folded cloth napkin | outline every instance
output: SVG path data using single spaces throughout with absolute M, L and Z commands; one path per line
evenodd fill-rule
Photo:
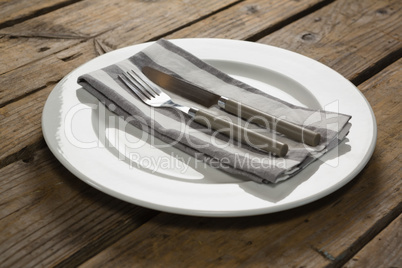
M 276 98 L 231 77 L 215 68 L 169 41 L 161 39 L 128 59 L 84 75 L 78 77 L 78 83 L 107 107 L 113 107 L 113 112 L 122 117 L 133 125 L 182 150 L 192 156 L 226 172 L 239 175 L 246 180 L 251 180 L 261 183 L 274 183 L 292 177 L 309 164 L 336 146 L 343 140 L 350 128 L 350 116 L 342 114 L 304 108 L 293 105 Z M 142 102 L 123 84 L 118 75 L 130 70 L 135 67 L 141 70 L 145 66 L 149 66 L 185 79 L 215 93 L 244 103 L 276 116 L 304 126 L 321 134 L 321 141 L 318 146 L 312 147 L 288 139 L 279 133 L 251 124 L 246 125 L 268 135 L 274 135 L 277 140 L 288 144 L 289 148 L 288 154 L 284 157 L 280 158 L 247 145 L 239 143 L 200 125 L 184 114 L 170 108 L 152 108 Z M 224 116 L 236 123 L 245 124 L 242 120 L 221 110 L 217 105 L 208 110 L 217 115 Z M 206 108 L 171 93 L 167 92 L 177 103 L 199 108 Z

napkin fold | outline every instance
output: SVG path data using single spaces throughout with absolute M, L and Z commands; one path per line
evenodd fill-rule
M 161 39 L 138 53 L 127 59 L 98 70 L 82 75 L 77 79 L 79 84 L 108 108 L 131 124 L 151 134 L 165 142 L 212 166 L 233 174 L 239 175 L 246 180 L 251 180 L 261 183 L 275 183 L 289 178 L 295 175 L 308 165 L 339 144 L 346 136 L 351 126 L 349 122 L 351 116 L 337 113 L 299 107 L 269 95 L 224 73 L 167 40 Z M 288 144 L 289 148 L 288 154 L 284 157 L 280 158 L 236 141 L 204 127 L 193 121 L 187 115 L 170 108 L 154 108 L 146 105 L 140 100 L 123 84 L 118 75 L 135 68 L 141 69 L 145 66 L 150 66 L 175 76 L 181 77 L 217 94 L 242 102 L 278 117 L 306 127 L 320 133 L 322 138 L 319 146 L 313 147 L 288 139 L 279 133 L 248 123 L 219 109 L 217 105 L 211 107 L 208 111 L 239 124 L 252 128 L 261 133 L 272 136 L 278 140 Z M 174 94 L 166 91 L 175 102 L 189 106 L 205 109 L 206 108 Z

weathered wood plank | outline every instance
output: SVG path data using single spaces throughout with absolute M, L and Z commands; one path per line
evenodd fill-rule
M 15 23 L 19 21 L 25 20 L 28 18 L 39 15 L 72 3 L 79 1 L 80 0 L 49 0 L 45 1 L 41 0 L 19 1 L 6 0 L 0 2 L 0 27 Z
M 402 263 L 402 217 L 401 215 L 396 219 L 384 230 L 379 234 L 359 252 L 344 266 L 345 268 L 360 267 L 370 268 L 387 267 L 401 267 Z
M 297 19 L 303 14 L 310 12 L 316 8 L 323 6 L 332 1 L 324 0 L 296 1 L 254 0 L 247 0 L 210 17 L 177 31 L 164 37 L 168 39 L 183 38 L 222 38 L 246 40 L 251 39 L 264 34 L 266 35 L 275 30 Z
M 381 118 L 378 146 L 370 167 L 366 169 L 349 185 L 340 191 L 341 196 L 333 195 L 301 209 L 291 211 L 293 216 L 283 213 L 258 217 L 253 217 L 255 224 L 250 224 L 250 219 L 204 219 L 163 214 L 134 232 L 114 246 L 88 262 L 87 266 L 103 260 L 110 265 L 117 263 L 131 265 L 132 263 L 121 261 L 121 257 L 128 256 L 129 260 L 137 260 L 139 264 L 159 264 L 165 267 L 170 265 L 194 266 L 199 260 L 201 265 L 236 264 L 263 265 L 272 260 L 272 265 L 284 263 L 292 258 L 295 264 L 305 263 L 309 265 L 332 264 L 348 258 L 401 210 L 397 203 L 400 186 L 400 151 L 394 143 L 397 134 L 400 110 L 397 99 L 401 73 L 401 62 L 385 70 L 386 76 L 382 79 L 378 76 L 367 82 L 361 88 L 375 108 L 377 119 Z M 114 241 L 151 217 L 147 211 L 134 206 L 135 212 L 125 207 L 124 203 L 104 195 L 79 182 L 74 176 L 64 174 L 65 169 L 55 162 L 54 158 L 45 150 L 45 156 L 38 154 L 33 159 L 14 163 L 2 169 L 0 182 L 10 195 L 6 197 L 0 196 L 1 212 L 0 225 L 9 227 L 1 232 L 8 240 L 1 240 L 0 247 L 6 249 L 0 259 L 5 259 L 5 265 L 30 266 L 40 263 L 50 267 L 64 260 L 64 264 L 75 265 L 96 252 L 95 246 Z M 21 130 L 36 135 L 41 140 L 40 130 L 34 124 L 15 127 L 9 124 L 16 134 Z M 44 102 L 38 90 L 25 98 L 39 99 L 37 106 L 31 106 L 40 110 Z M 374 64 L 382 59 L 381 53 L 365 59 L 366 63 Z M 24 122 L 36 121 L 39 125 L 37 113 L 20 118 Z M 48 75 L 38 85 L 46 85 L 46 81 L 57 81 L 57 76 Z M 7 142 L 14 140 L 11 132 L 4 138 Z M 16 119 L 21 111 L 14 105 Z M 295 258 L 297 250 L 303 252 L 302 256 Z M 9 116 L 13 116 L 11 110 L 3 109 Z M 103 219 L 97 220 L 98 215 L 105 215 Z M 391 87 L 391 91 L 377 90 Z M 51 90 L 37 85 L 40 90 Z M 15 103 L 10 103 L 2 108 L 10 107 Z M 116 255 L 116 262 L 109 262 Z M 384 108 L 388 101 L 392 106 Z M 48 57 L 41 62 L 46 65 Z M 355 74 L 352 69 L 347 75 Z M 360 195 L 359 201 L 352 202 Z M 28 144 L 38 141 L 28 140 Z M 30 103 L 26 100 L 19 104 Z M 329 54 L 332 49 L 327 47 Z
M 402 56 L 401 30 L 402 26 L 402 2 L 398 0 L 390 0 L 378 1 L 374 0 L 352 1 L 337 1 L 314 13 L 303 18 L 301 23 L 294 23 L 258 41 L 259 42 L 288 49 L 313 58 L 329 66 L 356 83 L 367 77 L 358 78 L 363 73 L 370 76 L 370 70 L 374 72 L 383 67 L 377 65 L 377 61 L 372 61 L 367 59 L 383 58 L 382 65 L 386 65 Z
M 203 17 L 237 1 L 227 0 L 217 1 L 211 0 L 201 1 L 193 0 L 184 2 L 179 0 L 169 1 L 140 1 L 118 0 L 100 0 L 95 2 L 87 0 L 76 3 L 39 17 L 0 30 L 0 47 L 2 51 L 2 57 L 0 57 L 0 75 L 44 57 L 60 51 L 80 42 L 93 38 L 103 33 L 110 31 L 109 37 L 113 37 L 114 43 L 109 45 L 106 39 L 104 45 L 113 49 L 120 47 L 119 39 L 130 40 L 131 44 L 145 41 Z M 118 34 L 112 30 L 120 28 Z M 187 14 L 181 17 L 180 14 Z
M 61 80 L 62 77 L 67 74 L 75 68 L 84 63 L 97 56 L 94 46 L 93 41 L 89 41 L 73 46 L 66 50 L 54 54 L 15 70 L 9 72 L 0 76 L 0 84 L 3 85 L 0 91 L 0 108 L 12 102 L 32 93 L 40 90 L 48 86 L 54 86 L 54 84 Z
M 109 245 L 126 233 L 136 228 L 154 216 L 157 212 L 138 207 L 116 199 L 102 193 L 82 182 L 66 170 L 53 156 L 48 149 L 35 152 L 31 159 L 14 163 L 2 169 L 0 173 L 1 192 L 0 197 L 0 224 L 1 228 L 0 243 L 0 258 L 2 267 L 53 267 L 63 261 L 71 267 L 85 260 L 88 256 Z
M 303 18 L 300 22 L 293 23 L 274 32 L 259 40 L 259 42 L 288 49 L 313 58 L 331 67 L 358 84 L 377 71 L 402 56 L 401 30 L 402 24 L 402 2 L 398 0 L 377 1 L 373 0 L 355 1 L 345 1 L 341 0 L 333 3 Z M 266 28 L 265 32 L 269 33 L 270 28 L 277 29 L 277 25 L 282 25 L 283 13 L 295 16 L 306 3 L 297 1 L 290 3 L 279 1 L 246 1 L 227 10 L 169 35 L 165 38 L 204 37 L 210 37 L 244 39 L 255 37 L 261 34 L 255 26 L 263 24 Z M 381 61 L 369 61 L 367 57 L 381 59 Z M 288 9 L 292 4 L 294 11 Z M 251 8 L 255 13 L 248 12 Z M 314 3 L 308 3 L 309 7 Z
M 367 43 L 352 39 L 345 39 L 343 42 L 344 50 L 339 50 L 338 48 L 339 44 L 337 42 L 333 43 L 327 43 L 327 45 L 317 43 L 316 46 L 321 46 L 326 48 L 324 49 L 319 49 L 315 47 L 310 48 L 310 56 L 320 60 L 324 57 L 329 57 L 332 51 L 335 51 L 339 58 L 343 59 L 341 65 L 337 64 L 340 62 L 323 62 L 329 64 L 334 64 L 334 68 L 341 72 L 347 78 L 352 79 L 360 74 L 365 68 L 369 68 L 382 61 L 387 53 L 391 53 L 402 46 L 400 41 L 390 40 L 393 42 L 387 42 L 389 35 L 382 34 L 385 30 L 389 32 L 392 27 L 388 27 L 388 25 L 394 26 L 394 21 L 398 21 L 395 17 L 397 13 L 391 12 L 387 15 L 382 14 L 381 16 L 385 16 L 377 28 L 377 31 L 373 31 L 376 36 L 369 39 L 375 39 L 375 41 Z M 36 63 L 45 66 L 48 70 L 49 76 L 46 74 L 41 74 L 31 83 L 36 85 L 34 86 L 28 84 L 33 80 L 25 80 L 22 85 L 15 82 L 10 84 L 10 81 L 20 81 L 20 75 L 26 73 L 30 74 L 36 70 L 35 68 L 28 65 L 21 69 L 0 76 L 0 83 L 8 85 L 8 88 L 0 90 L 0 104 L 6 102 L 24 95 L 31 91 L 35 91 L 39 88 L 44 88 L 49 81 L 56 81 L 62 78 L 63 74 L 66 74 L 67 72 L 62 73 L 64 69 L 60 69 L 60 72 L 54 73 L 50 70 L 55 66 L 55 61 L 50 58 L 46 58 Z M 365 19 L 357 23 L 351 23 L 350 20 L 354 21 L 356 16 L 360 16 L 360 10 L 353 9 L 356 13 L 353 17 L 351 13 L 343 24 L 348 25 L 346 26 L 338 26 L 338 30 L 330 32 L 326 35 L 328 40 L 333 40 L 332 33 L 336 36 L 338 36 L 340 31 L 346 31 L 345 27 L 347 28 L 347 31 L 357 31 L 361 29 L 365 33 L 364 29 L 371 29 L 369 25 L 377 24 L 376 19 Z M 314 14 L 303 19 L 303 22 L 296 22 L 285 29 L 296 27 L 296 32 L 291 33 L 291 29 L 285 32 L 278 31 L 267 37 L 268 37 L 275 41 L 280 46 L 291 49 L 295 49 L 292 47 L 287 47 L 287 44 L 292 45 L 286 41 L 291 36 L 298 36 L 300 25 L 306 24 L 305 29 L 312 28 L 311 23 L 311 18 L 316 17 Z M 7 158 L 10 155 L 14 154 L 32 143 L 30 138 L 25 142 L 21 140 L 21 139 L 13 143 L 16 147 L 4 145 L 0 150 L 0 162 Z M 19 134 L 15 134 L 21 129 L 14 127 L 14 122 L 9 120 L 6 118 L 3 125 L 9 127 L 7 131 L 5 131 L 2 137 L 10 141 L 17 140 Z M 359 54 L 363 55 L 363 51 L 371 50 L 374 52 L 364 54 L 364 58 L 360 58 L 358 62 L 359 66 L 355 68 L 342 68 L 345 66 L 350 67 L 348 66 L 356 65 L 355 56 L 350 56 L 350 50 L 353 49 Z M 321 16 L 327 12 L 331 15 L 334 10 L 339 10 L 339 6 L 334 7 L 335 4 L 339 5 L 342 1 L 338 1 L 317 12 L 317 16 Z M 32 137 L 40 135 L 37 128 L 30 128 L 30 124 L 25 125 L 26 133 L 32 133 Z M 18 110 L 12 111 L 17 105 L 10 107 L 2 107 L 3 113 L 6 109 L 9 116 L 15 113 L 14 117 L 18 117 Z M 199 30 L 199 22 L 190 27 L 186 28 L 186 30 L 177 35 L 174 35 L 175 38 L 192 31 L 192 27 Z M 358 2 L 360 3 L 369 3 L 370 5 L 367 4 L 367 8 L 371 7 L 375 9 L 371 13 L 367 11 L 366 14 L 374 14 L 374 18 L 376 15 L 375 10 L 379 10 L 379 6 L 370 6 L 372 1 L 367 0 Z M 68 48 L 65 52 L 67 59 L 69 55 L 78 55 L 70 52 L 80 53 L 73 46 L 71 52 Z M 278 17 L 278 9 L 273 9 L 274 14 L 270 14 L 270 10 L 267 11 L 266 17 Z M 230 21 L 240 14 L 233 12 L 236 16 L 232 17 L 228 17 L 231 12 L 227 15 L 225 11 L 224 21 Z M 99 39 L 101 43 L 108 43 L 107 35 L 106 35 Z M 299 46 L 302 50 L 299 52 L 306 54 L 306 46 Z M 78 66 L 75 61 L 67 62 L 75 67 Z M 127 34 L 125 38 L 132 36 L 133 40 L 137 40 L 135 36 Z M 380 45 L 381 42 L 392 45 L 391 48 L 385 45 Z M 347 4 L 354 5 L 354 2 L 347 1 L 343 1 Z M 387 8 L 390 9 L 388 10 L 397 10 L 391 6 Z M 339 55 L 342 51 L 346 52 L 344 56 Z M 293 12 L 287 12 L 288 16 L 292 16 Z M 234 27 L 233 33 L 237 34 L 236 27 Z M 90 59 L 87 57 L 81 57 L 78 59 Z M 212 18 L 207 18 L 206 21 L 214 20 Z M 240 29 L 244 29 L 245 27 L 241 25 Z M 316 50 L 323 54 L 317 54 Z M 14 148 L 8 152 L 8 148 Z M 244 11 L 244 7 L 239 9 Z M 31 122 L 35 121 L 27 118 Z M 283 38 L 284 42 L 279 41 Z M 251 1 L 246 3 L 250 5 Z M 283 8 L 281 12 L 285 12 Z M 42 104 L 38 103 L 36 104 L 43 105 L 43 101 Z M 41 109 L 40 105 L 37 109 Z M 39 122 L 35 123 L 39 126 Z M 12 137 L 16 135 L 16 139 Z M 374 34 L 370 33 L 371 37 Z M 56 75 L 51 76 L 52 73 Z M 26 100 L 27 103 L 31 101 Z M 13 135 L 11 138 L 9 134 Z M 266 27 L 267 25 L 260 26 Z M 41 52 L 46 53 L 47 51 Z M 274 36 L 274 38 L 269 37 Z
M 9 156 L 17 153 L 27 147 L 32 147 L 37 148 L 37 143 L 40 143 L 42 139 L 41 124 L 41 120 L 42 108 L 52 87 L 48 85 L 47 87 L 33 94 L 28 98 L 23 99 L 1 108 L 0 109 L 1 122 L 0 127 L 0 139 L 4 141 L 0 145 L 0 161 L 1 167 L 7 165 L 10 160 L 6 160 Z
M 7 90 L 0 92 L 1 103 L 7 104 L 0 108 L 0 116 L 1 120 L 0 129 L 0 139 L 7 142 L 0 143 L 0 167 L 4 166 L 15 160 L 9 157 L 16 154 L 26 154 L 16 157 L 17 160 L 28 155 L 24 150 L 30 151 L 37 148 L 39 143 L 42 143 L 41 118 L 43 106 L 49 94 L 55 85 L 64 75 L 97 55 L 94 49 L 93 42 L 89 41 L 78 45 L 66 51 L 63 51 L 10 73 L 0 76 L 0 83 L 8 86 Z
M 342 264 L 346 262 L 388 224 L 402 212 L 400 193 L 402 183 L 400 179 L 401 149 L 394 142 L 400 138 L 399 123 L 402 110 L 400 105 L 401 95 L 399 88 L 402 81 L 402 59 L 395 63 L 360 87 L 372 105 L 378 120 L 378 144 L 370 163 L 352 182 L 334 194 L 306 206 L 286 212 L 250 218 L 216 219 L 174 216 L 163 213 L 137 229 L 85 263 L 82 267 L 121 267 L 136 263 L 137 267 L 156 267 L 167 266 L 184 267 L 235 266 L 256 267 L 268 264 L 273 267 L 322 267 Z M 391 255 L 389 262 L 393 261 Z
M 387 228 L 378 235 L 361 251 L 350 261 L 345 265 L 345 268 L 358 267 L 372 268 L 383 267 L 401 267 L 402 263 L 402 233 L 401 235 L 402 227 L 402 216 L 400 216 L 392 222 Z
M 159 27 L 161 32 L 178 27 L 183 23 L 189 22 L 234 2 L 229 0 L 220 2 L 212 1 L 208 6 L 204 1 L 202 5 L 196 0 L 198 9 L 194 9 L 191 2 L 182 5 L 180 1 L 167 3 L 135 2 L 109 1 L 99 2 L 93 7 L 90 1 L 84 1 L 0 31 L 6 36 L 0 39 L 0 48 L 2 52 L 0 59 L 0 73 L 7 72 L 0 76 L 0 83 L 7 86 L 0 88 L 0 113 L 4 119 L 0 127 L 0 138 L 9 141 L 0 145 L 0 167 L 18 159 L 12 156 L 20 153 L 24 149 L 35 148 L 37 144 L 41 142 L 40 119 L 40 114 L 47 95 L 56 82 L 73 69 L 96 55 L 90 45 L 95 43 L 95 50 L 100 47 L 104 50 L 110 48 L 105 41 L 100 41 L 94 36 L 122 24 L 121 15 L 133 12 L 132 16 L 137 16 L 135 19 L 126 18 L 124 29 L 137 29 L 146 22 L 150 25 L 169 22 L 163 29 Z M 155 37 L 160 32 L 150 30 L 148 34 Z M 147 13 L 152 13 L 151 18 L 137 15 Z M 184 11 L 188 16 L 176 16 Z M 99 22 L 99 16 L 105 17 L 105 21 Z M 150 11 L 155 9 L 156 4 L 160 13 Z M 137 40 L 138 36 L 132 36 L 133 43 Z M 98 16 L 90 16 L 86 14 L 98 14 Z M 42 71 L 37 74 L 39 65 Z M 71 14 L 65 17 L 61 14 Z M 157 20 L 158 16 L 164 19 Z M 27 99 L 21 99 L 27 95 Z M 103 12 L 99 9 L 107 10 Z M 28 108 L 35 112 L 30 112 Z M 10 103 L 15 100 L 19 101 Z
M 176 34 L 168 36 L 168 38 L 183 37 L 190 37 L 196 32 L 200 32 L 212 37 L 224 37 L 244 39 L 282 23 L 314 6 L 324 3 L 324 0 L 312 0 L 308 2 L 288 1 L 260 1 L 247 1 L 234 6 L 200 22 L 191 27 L 191 31 L 180 31 Z M 26 25 L 20 25 L 7 29 L 8 34 L 35 36 L 36 32 L 27 33 L 28 29 L 37 28 L 43 31 L 49 31 L 48 36 L 59 34 L 61 39 L 53 38 L 16 38 L 9 40 L 5 39 L 5 46 L 10 51 L 4 59 L 3 72 L 32 60 L 45 57 L 65 48 L 76 44 L 77 40 L 63 39 L 63 35 L 73 37 L 72 31 L 77 25 L 72 24 L 79 14 L 73 15 L 67 25 L 71 28 L 70 32 L 53 26 L 46 30 L 43 25 L 48 25 L 49 21 L 60 14 L 50 14 L 45 17 L 51 17 L 43 22 L 26 22 Z M 140 27 L 133 27 L 132 22 L 98 36 L 94 39 L 96 45 L 107 51 L 149 39 L 155 39 L 158 33 L 154 29 L 171 29 L 165 27 L 172 23 L 169 16 L 164 16 L 164 20 L 160 19 L 151 23 L 146 23 L 140 32 L 148 36 L 141 36 L 137 33 Z M 38 88 L 26 84 L 20 85 L 14 82 L 17 76 L 29 72 L 25 69 L 16 69 L 0 76 L 0 83 L 8 86 L 8 88 L 0 89 L 0 107 L 4 105 L 3 103 L 22 96 L 30 91 Z M 14 51 L 26 51 L 31 54 L 27 60 L 19 55 L 16 60 Z M 93 33 L 88 32 L 81 34 L 74 34 L 78 37 L 85 38 L 91 35 L 96 35 L 95 29 Z M 34 61 L 29 69 L 34 70 L 39 63 Z M 52 65 L 57 69 L 56 63 L 46 61 L 46 65 Z M 35 80 L 36 84 L 43 86 L 43 81 Z M 57 74 L 50 67 L 51 74 Z M 234 19 L 240 22 L 233 25 Z M 224 36 L 218 35 L 225 32 Z M 42 60 L 39 64 L 44 64 Z M 199 11 L 203 9 L 198 7 Z M 45 36 L 44 32 L 40 33 Z
M 0 138 L 10 141 L 0 147 L 0 167 L 12 162 L 17 158 L 9 156 L 15 155 L 25 148 L 35 147 L 40 141 L 40 116 L 39 112 L 42 108 L 46 96 L 57 81 L 74 68 L 95 56 L 94 51 L 90 46 L 91 40 L 86 41 L 81 45 L 82 40 L 69 39 L 25 38 L 8 39 L 13 43 L 7 45 L 16 45 L 12 48 L 5 48 L 10 51 L 4 59 L 10 66 L 3 65 L 4 70 L 13 69 L 0 76 L 0 84 L 8 86 L 0 89 L 0 111 L 5 117 Z M 183 8 L 176 9 L 177 4 L 171 2 L 171 15 L 164 15 L 162 18 L 146 24 L 148 28 L 141 29 L 140 33 L 146 33 L 147 36 L 135 35 L 139 23 L 143 23 L 142 19 L 132 22 L 127 22 L 113 31 L 107 32 L 95 38 L 95 46 L 103 45 L 103 49 L 111 49 L 146 40 L 145 38 L 155 38 L 159 32 L 152 29 L 172 29 L 181 23 L 186 23 L 187 21 L 168 22 L 174 14 L 183 13 Z M 15 34 L 45 35 L 42 31 L 49 31 L 48 35 L 73 36 L 74 26 L 80 29 L 80 33 L 74 33 L 75 35 L 84 37 L 96 34 L 95 30 L 88 26 L 81 31 L 81 24 L 74 22 L 81 13 L 73 14 L 69 21 L 64 21 L 69 28 L 64 30 L 56 25 L 63 23 L 55 19 L 66 9 L 58 11 L 20 25 L 6 29 L 11 35 L 15 30 Z M 251 2 L 238 8 L 246 18 L 251 14 L 246 10 L 253 6 L 259 6 L 260 13 L 264 14 L 264 18 L 252 15 L 246 20 L 253 21 L 246 26 L 234 27 L 233 33 L 237 33 L 236 29 L 245 29 L 252 25 L 253 30 L 257 32 L 266 28 L 268 24 L 253 25 L 254 22 L 262 21 L 271 16 L 279 20 L 279 13 L 288 18 L 300 11 L 320 2 L 316 0 L 301 5 L 293 1 L 281 1 L 288 4 L 277 5 L 272 11 L 262 2 Z M 26 121 L 19 115 L 25 111 L 21 106 L 29 103 L 37 112 L 29 115 L 27 110 Z M 198 10 L 200 16 L 221 6 L 207 8 L 192 6 L 193 10 Z M 15 50 L 21 52 L 32 53 L 29 58 L 20 57 L 21 53 L 11 53 Z M 81 7 L 85 2 L 75 5 L 87 12 L 90 8 Z M 17 103 L 5 106 L 7 103 L 20 99 Z M 20 98 L 30 94 L 36 92 L 31 96 L 27 96 L 26 101 Z M 29 29 L 37 29 L 32 33 L 27 33 Z M 41 65 L 42 72 L 35 74 Z M 22 67 L 13 70 L 15 64 Z M 40 95 L 41 100 L 32 101 Z M 15 124 L 16 117 L 20 119 L 19 123 Z M 40 25 L 54 25 L 46 28 Z M 113 13 L 111 20 L 118 16 Z M 63 50 L 54 56 L 55 51 Z M 241 34 L 249 34 L 246 30 Z M 197 4 L 203 6 L 205 2 Z M 50 24 L 49 20 L 56 20 Z M 41 93 L 37 92 L 41 90 L 45 92 Z M 221 1 L 221 5 L 226 3 Z M 227 14 L 232 14 L 232 10 Z

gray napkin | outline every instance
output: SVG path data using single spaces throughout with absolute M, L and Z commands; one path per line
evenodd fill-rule
M 350 116 L 341 114 L 309 109 L 293 105 L 276 98 L 231 77 L 170 42 L 163 39 L 152 44 L 142 51 L 125 60 L 79 77 L 78 83 L 107 107 L 113 107 L 113 112 L 122 117 L 130 123 L 171 145 L 178 148 L 192 156 L 226 172 L 239 175 L 246 180 L 251 180 L 261 183 L 275 183 L 292 177 L 315 160 L 336 146 L 344 139 L 350 128 Z M 322 137 L 319 146 L 312 147 L 290 140 L 278 133 L 249 124 L 247 126 L 267 135 L 274 135 L 276 139 L 289 145 L 289 150 L 287 156 L 281 158 L 229 139 L 192 121 L 188 116 L 173 109 L 167 108 L 152 108 L 141 102 L 123 83 L 117 76 L 129 70 L 134 66 L 140 69 L 144 66 L 149 66 L 185 79 L 213 92 L 244 103 L 281 118 L 285 118 L 294 123 L 299 124 L 320 133 Z M 221 110 L 216 106 L 208 110 L 218 115 L 227 117 L 234 122 L 245 125 L 244 121 Z M 199 108 L 206 108 L 166 91 L 177 103 Z

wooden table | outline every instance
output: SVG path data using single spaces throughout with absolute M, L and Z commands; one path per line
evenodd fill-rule
M 88 0 L 9 1 L 0 1 L 0 186 L 0 267 L 70 267 L 80 265 L 84 267 L 374 267 L 402 267 L 401 207 L 401 149 L 402 19 L 402 2 L 398 0 L 306 0 L 302 1 L 248 0 L 239 1 L 231 0 L 174 0 L 170 1 Z M 202 37 L 246 40 L 281 47 L 315 59 L 339 72 L 359 88 L 373 108 L 378 124 L 378 138 L 375 152 L 367 165 L 350 183 L 323 199 L 291 210 L 259 216 L 235 218 L 215 218 L 184 216 L 155 211 L 128 203 L 104 194 L 81 181 L 60 164 L 45 145 L 41 130 L 41 115 L 44 104 L 53 87 L 68 73 L 82 64 L 105 52 L 130 45 L 163 38 L 168 39 Z

